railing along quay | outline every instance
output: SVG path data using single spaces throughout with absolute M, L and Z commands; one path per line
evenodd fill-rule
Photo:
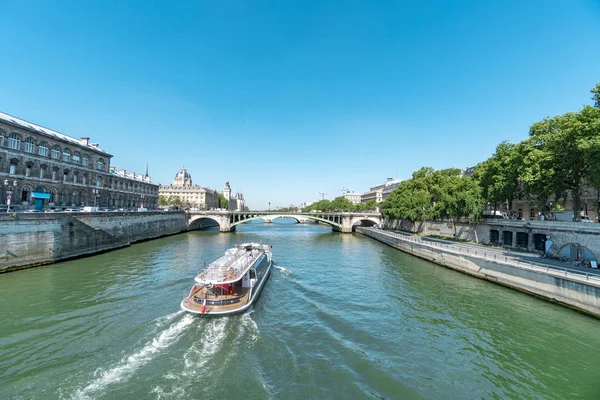
M 583 281 L 600 285 L 600 273 L 589 273 L 569 268 L 552 265 L 541 262 L 525 261 L 517 260 L 514 256 L 508 255 L 499 250 L 487 249 L 473 250 L 462 246 L 433 241 L 423 241 L 421 237 L 410 235 L 401 234 L 394 232 L 370 228 L 358 228 L 361 230 L 368 230 L 383 235 L 407 242 L 417 243 L 435 250 L 438 249 L 450 253 L 477 258 L 526 270 L 531 270 L 544 273 L 552 276 L 563 277 L 567 277 L 579 281 Z

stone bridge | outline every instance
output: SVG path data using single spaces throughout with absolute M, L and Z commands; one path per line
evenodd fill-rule
M 352 233 L 356 226 L 372 226 L 376 224 L 382 224 L 383 220 L 380 213 L 366 212 L 287 212 L 265 211 L 190 211 L 187 213 L 188 219 L 188 225 L 190 230 L 200 229 L 206 226 L 210 219 L 218 224 L 221 232 L 229 232 L 234 231 L 237 225 L 251 221 L 261 219 L 268 223 L 277 218 L 295 218 L 300 224 L 309 221 L 313 221 L 331 226 L 334 231 L 345 233 Z

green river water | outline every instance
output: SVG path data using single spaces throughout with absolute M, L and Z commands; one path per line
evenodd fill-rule
M 600 322 L 567 309 L 409 256 L 364 236 L 334 233 L 326 225 L 242 224 L 235 233 L 221 234 L 216 230 L 198 231 L 134 245 L 128 248 L 82 259 L 0 275 L 0 399 L 489 399 L 600 399 Z M 209 319 L 180 312 L 179 304 L 185 292 L 192 286 L 197 267 L 237 243 L 255 241 L 273 245 L 274 268 L 262 294 L 250 312 L 238 316 Z

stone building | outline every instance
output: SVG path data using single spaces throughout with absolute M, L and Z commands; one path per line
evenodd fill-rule
M 238 192 L 233 196 L 229 182 L 227 180 L 223 191 L 223 195 L 229 203 L 229 210 L 239 211 L 243 211 L 245 206 L 245 200 L 243 194 Z
M 390 195 L 393 190 L 397 188 L 402 181 L 398 179 L 394 180 L 393 178 L 389 177 L 386 182 L 383 183 L 370 188 L 370 190 L 361 196 L 361 202 L 366 203 L 371 200 L 375 200 L 378 204 L 379 203 L 385 200 Z
M 171 185 L 161 185 L 159 188 L 159 195 L 166 198 L 173 197 L 179 197 L 183 206 L 193 209 L 214 209 L 219 207 L 219 197 L 216 191 L 197 185 L 192 185 L 192 177 L 185 168 L 181 168 L 177 173 Z
M 10 201 L 11 208 L 24 209 L 36 207 L 37 209 L 91 206 L 118 208 L 140 207 L 155 208 L 158 203 L 158 185 L 152 183 L 146 169 L 146 175 L 117 171 L 111 164 L 112 155 L 100 148 L 98 144 L 90 142 L 88 136 L 77 139 L 0 112 L 0 204 L 6 205 Z
M 360 204 L 361 202 L 362 195 L 358 193 L 350 192 L 348 192 L 344 194 L 344 198 L 345 198 L 353 204 Z

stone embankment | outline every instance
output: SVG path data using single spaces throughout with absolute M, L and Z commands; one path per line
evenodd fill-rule
M 506 253 L 482 248 L 478 250 L 468 249 L 463 249 L 460 244 L 452 245 L 430 241 L 422 241 L 421 237 L 368 228 L 357 228 L 358 232 L 396 248 L 404 252 L 452 269 L 483 279 L 509 287 L 571 307 L 600 318 L 600 275 L 594 269 L 587 272 L 566 268 L 558 268 L 554 266 L 532 261 L 523 261 Z
M 128 246 L 133 243 L 188 231 L 187 217 L 183 212 L 145 212 L 143 213 L 100 213 L 12 214 L 0 216 L 0 272 L 47 264 L 71 258 L 84 256 Z M 205 226 L 195 226 L 200 229 Z M 211 220 L 204 223 L 210 224 Z

